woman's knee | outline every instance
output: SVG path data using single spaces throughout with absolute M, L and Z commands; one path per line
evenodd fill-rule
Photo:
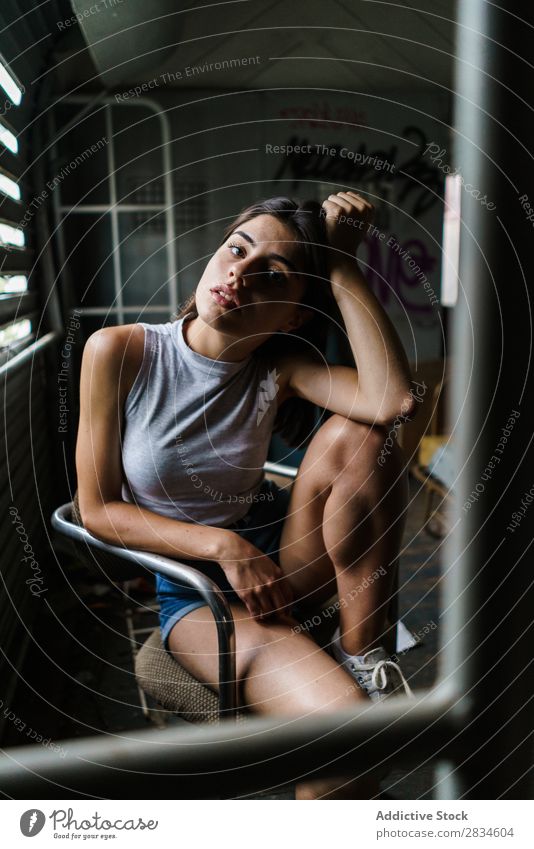
M 251 656 L 251 662 L 246 671 L 244 684 L 248 702 L 254 709 L 269 713 L 287 713 L 300 716 L 346 709 L 368 699 L 359 687 L 335 661 L 307 635 L 285 625 L 278 629 L 271 629 L 265 644 L 257 649 Z
M 402 512 L 407 502 L 408 492 L 408 481 L 407 468 L 395 436 L 390 445 L 386 444 L 389 435 L 384 428 L 350 420 L 335 413 L 317 431 L 302 466 L 307 474 L 315 474 L 322 491 L 326 493 L 332 505 L 346 505 L 354 516 L 366 516 L 380 502 L 382 512 L 386 514 Z M 385 455 L 388 463 L 382 463 Z
M 380 426 L 372 426 L 362 422 L 354 421 L 338 414 L 333 414 L 319 429 L 315 437 L 320 449 L 326 451 L 331 459 L 343 470 L 356 462 L 359 466 L 376 464 L 383 448 L 387 436 L 384 428 Z

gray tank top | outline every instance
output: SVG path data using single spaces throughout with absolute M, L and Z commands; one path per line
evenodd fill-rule
M 263 358 L 253 355 L 241 362 L 229 362 L 210 359 L 193 351 L 184 339 L 183 324 L 189 318 L 189 314 L 182 319 L 157 325 L 140 322 L 145 330 L 144 354 L 141 366 L 125 402 L 122 453 L 123 474 L 122 496 L 124 500 L 165 516 L 183 521 L 226 527 L 243 517 L 263 493 L 258 493 L 264 478 L 263 465 L 266 460 L 277 406 L 276 372 Z

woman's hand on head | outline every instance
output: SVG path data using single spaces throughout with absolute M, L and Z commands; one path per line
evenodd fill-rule
M 224 559 L 218 561 L 224 571 L 229 582 L 247 608 L 252 618 L 261 620 L 274 615 L 284 619 L 290 616 L 290 609 L 293 602 L 293 593 L 286 577 L 279 566 L 267 555 L 236 533 L 227 546 Z
M 364 198 L 351 190 L 330 195 L 322 204 L 322 213 L 325 219 L 328 242 L 331 248 L 331 265 L 340 264 L 354 259 L 356 251 L 366 234 L 374 216 L 374 206 Z

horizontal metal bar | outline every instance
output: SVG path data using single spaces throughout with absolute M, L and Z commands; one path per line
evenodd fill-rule
M 124 561 L 140 565 L 154 574 L 159 574 L 175 580 L 197 591 L 202 597 L 212 612 L 216 623 L 219 653 L 219 691 L 220 715 L 235 716 L 237 708 L 237 684 L 235 664 L 235 627 L 231 609 L 223 593 L 216 583 L 196 569 L 173 559 L 149 552 L 124 548 L 109 544 L 95 537 L 84 528 L 73 523 L 70 519 L 72 507 L 71 503 L 66 503 L 54 511 L 51 520 L 52 527 L 70 539 L 119 558 Z
M 7 362 L 0 366 L 0 378 L 7 374 L 14 372 L 42 350 L 46 348 L 53 342 L 59 339 L 60 334 L 54 332 L 50 332 L 34 342 Z
M 94 214 L 111 212 L 112 210 L 121 213 L 134 213 L 146 211 L 159 211 L 163 212 L 168 209 L 168 205 L 164 204 L 121 204 L 120 202 L 113 205 L 107 204 L 99 204 L 85 205 L 79 204 L 75 206 L 62 205 L 58 207 L 59 211 L 64 214 Z
M 34 253 L 33 249 L 26 246 L 25 248 L 10 247 L 0 244 L 0 266 L 3 275 L 14 273 L 28 273 L 33 266 L 33 261 Z
M 263 467 L 265 472 L 276 474 L 290 478 L 296 478 L 298 471 L 297 467 L 290 466 L 274 462 L 266 461 Z
M 38 308 L 37 292 L 27 292 L 20 293 L 8 293 L 0 295 L 0 323 L 4 323 L 14 318 L 20 319 L 27 317 L 27 313 Z
M 7 396 L 7 401 L 1 401 L 5 404 L 13 404 L 16 395 L 20 397 L 27 395 L 28 385 L 28 376 L 23 369 L 15 369 L 9 372 L 6 380 L 2 382 L 1 387 L 2 393 L 9 393 Z M 43 358 L 31 364 L 34 375 L 39 375 L 39 382 L 44 383 L 44 367 Z M 19 354 L 12 353 L 12 358 L 7 362 L 11 362 Z M 24 348 L 19 352 L 21 353 L 28 348 Z M 20 340 L 22 342 L 28 340 Z
M 10 149 L 0 142 L 0 155 L 5 166 L 17 181 L 26 177 L 27 169 L 25 158 L 22 154 L 22 143 L 19 136 L 19 149 L 18 153 L 14 153 Z M 10 127 L 6 127 L 15 137 L 18 132 Z M 4 117 L 0 122 L 0 129 L 7 124 Z
M 21 222 L 25 214 L 24 199 L 24 194 L 22 200 L 16 200 L 0 191 L 0 214 L 3 222 L 9 223 L 11 226 L 16 228 L 21 226 Z
M 8 61 L 5 57 L 3 53 L 0 53 L 0 62 L 4 67 L 16 85 L 23 94 L 25 92 L 25 88 L 23 84 L 14 69 L 13 64 Z M 20 104 L 13 104 L 13 110 L 20 108 Z M 22 94 L 21 97 L 22 100 Z
M 77 312 L 82 315 L 116 315 L 121 312 L 124 313 L 135 313 L 141 315 L 145 314 L 162 313 L 169 312 L 169 316 L 172 312 L 171 303 L 158 306 L 147 306 L 142 304 L 131 306 L 124 306 L 120 309 L 116 307 L 83 307 L 77 308 Z
M 364 774 L 373 764 L 417 760 L 448 752 L 454 736 L 466 720 L 460 704 L 440 702 L 432 695 L 412 702 L 400 697 L 379 705 L 373 704 L 347 711 L 305 717 L 252 718 L 243 724 L 226 723 L 208 727 L 193 726 L 124 733 L 119 737 L 102 736 L 61 741 L 61 756 L 41 746 L 9 748 L 0 759 L 0 782 L 3 792 L 15 798 L 57 798 L 57 794 L 87 793 L 106 798 L 146 798 L 147 780 L 152 794 L 172 792 L 174 798 L 202 798 L 254 791 L 295 781 L 302 777 Z M 254 741 L 253 754 L 247 741 Z

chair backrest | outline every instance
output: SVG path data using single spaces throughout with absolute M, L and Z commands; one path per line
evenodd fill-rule
M 79 501 L 78 490 L 76 490 L 73 498 L 71 512 L 71 521 L 78 526 L 83 527 L 83 523 L 80 511 L 79 505 Z
M 53 527 L 68 539 L 73 555 L 88 568 L 90 572 L 105 581 L 120 582 L 141 576 L 150 577 L 145 567 L 137 563 L 126 560 L 112 553 L 96 548 L 92 543 L 88 533 L 84 528 L 79 508 L 78 492 L 76 491 L 71 504 L 66 506 L 65 510 L 56 509 L 53 519 Z M 84 530 L 88 538 L 84 540 L 84 534 L 74 536 L 70 533 L 71 525 Z
M 147 575 L 146 569 L 142 566 L 131 561 L 127 561 L 112 553 L 96 548 L 87 534 L 87 539 L 81 534 L 72 534 L 70 526 L 84 528 L 79 505 L 78 489 L 76 490 L 69 509 L 59 509 L 55 511 L 53 522 L 55 529 L 69 538 L 73 552 L 93 574 L 98 574 L 101 579 L 116 582 L 126 580 L 143 575 Z M 267 461 L 264 465 L 265 474 L 273 478 L 279 477 L 280 481 L 293 478 L 297 475 L 297 468 Z

